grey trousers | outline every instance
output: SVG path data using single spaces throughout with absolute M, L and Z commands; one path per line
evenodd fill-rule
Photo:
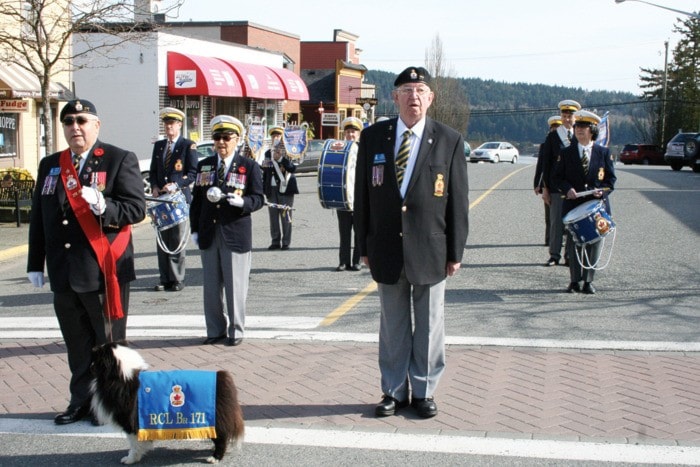
M 244 334 L 247 296 L 252 258 L 252 252 L 236 253 L 229 250 L 225 244 L 220 229 L 217 227 L 214 241 L 210 247 L 201 251 L 202 263 L 204 273 L 203 284 L 203 300 L 207 337 L 227 336 L 233 338 L 242 338 Z M 224 313 L 224 296 L 226 303 L 226 310 Z
M 411 285 L 403 273 L 397 284 L 378 284 L 381 309 L 379 340 L 379 366 L 381 374 L 381 386 L 383 393 L 401 401 L 409 399 L 409 383 L 413 398 L 432 397 L 445 367 L 444 324 L 444 306 L 445 280 L 433 285 Z
M 567 238 L 566 242 L 567 254 L 569 258 L 570 282 L 577 282 L 581 281 L 588 282 L 593 282 L 595 275 L 595 270 L 583 268 L 576 257 L 583 258 L 585 265 L 590 266 L 591 264 L 595 265 L 598 261 L 602 252 L 602 241 L 598 241 L 594 243 L 585 245 L 576 245 L 570 233 L 567 232 Z M 585 256 L 583 252 L 585 250 Z
M 561 194 L 554 192 L 551 197 L 549 215 L 550 228 L 549 241 L 549 249 L 550 257 L 560 261 L 561 258 L 561 254 L 564 232 L 562 208 L 563 206 L 563 200 L 560 195 Z

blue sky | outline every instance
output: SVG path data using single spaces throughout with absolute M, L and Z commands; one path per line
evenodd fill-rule
M 248 21 L 297 35 L 303 41 L 332 40 L 333 29 L 341 29 L 360 36 L 356 44 L 362 50 L 361 61 L 367 68 L 398 72 L 409 65 L 423 65 L 426 53 L 438 33 L 442 42 L 445 59 L 454 77 L 470 77 L 509 82 L 539 83 L 578 87 L 589 90 L 627 91 L 639 94 L 639 68 L 664 68 L 664 41 L 669 40 L 669 59 L 679 36 L 672 32 L 679 14 L 633 0 L 618 4 L 613 0 L 564 1 L 524 0 L 480 0 L 428 1 L 405 0 L 400 2 L 359 0 L 344 2 L 333 0 L 305 0 L 298 2 L 267 0 L 261 2 L 220 0 L 185 0 L 178 18 L 168 18 L 179 21 Z M 660 0 L 651 2 L 687 12 L 698 8 L 697 0 Z M 160 2 L 165 7 L 169 0 Z

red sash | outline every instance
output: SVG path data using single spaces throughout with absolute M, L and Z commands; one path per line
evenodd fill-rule
M 107 299 L 105 305 L 105 312 L 108 317 L 114 319 L 120 319 L 124 317 L 120 293 L 120 288 L 116 273 L 116 259 L 122 256 L 128 246 L 131 235 L 131 226 L 127 225 L 122 228 L 111 245 L 91 210 L 88 204 L 80 195 L 82 186 L 78 179 L 78 175 L 73 165 L 70 150 L 66 149 L 60 155 L 61 176 L 68 200 L 74 213 L 96 256 L 100 268 L 105 278 L 105 286 Z

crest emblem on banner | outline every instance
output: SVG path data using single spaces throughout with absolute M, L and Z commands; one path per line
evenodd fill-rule
M 308 145 L 307 134 L 308 124 L 304 122 L 300 125 L 296 125 L 286 126 L 284 129 L 283 140 L 287 155 L 292 161 L 302 161 Z
M 248 120 L 248 127 L 246 133 L 246 140 L 252 154 L 252 158 L 257 160 L 263 147 L 265 138 L 264 122 L 264 118 L 261 120 L 257 118 Z

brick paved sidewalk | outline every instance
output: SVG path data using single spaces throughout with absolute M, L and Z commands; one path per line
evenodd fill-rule
M 231 370 L 237 383 L 247 422 L 260 426 L 292 426 L 320 428 L 436 433 L 477 436 L 646 444 L 700 446 L 700 354 L 596 351 L 448 346 L 446 372 L 436 395 L 440 414 L 434 419 L 420 420 L 409 407 L 393 417 L 375 418 L 372 410 L 381 397 L 375 344 L 256 340 L 248 339 L 240 347 L 200 346 L 198 340 L 189 339 L 135 340 L 131 344 L 141 352 L 154 369 L 189 368 Z M 0 424 L 4 417 L 50 419 L 67 406 L 68 371 L 62 342 L 43 340 L 5 341 L 0 342 Z

